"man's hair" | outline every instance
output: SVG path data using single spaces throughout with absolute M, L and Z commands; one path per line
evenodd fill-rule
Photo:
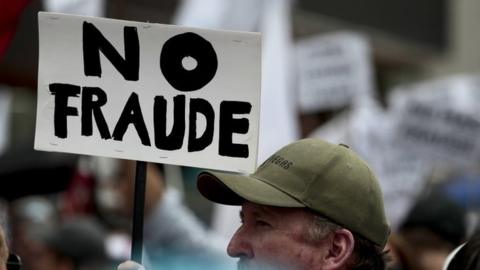
M 354 248 L 353 253 L 355 257 L 353 261 L 350 265 L 349 269 L 362 270 L 382 270 L 386 269 L 386 263 L 388 259 L 388 254 L 382 248 L 371 241 L 352 231 L 354 238 Z M 307 241 L 316 242 L 324 238 L 330 233 L 343 228 L 343 227 L 339 225 L 327 218 L 321 216 L 311 211 L 310 211 L 313 215 L 313 219 L 312 226 L 309 227 L 307 234 Z

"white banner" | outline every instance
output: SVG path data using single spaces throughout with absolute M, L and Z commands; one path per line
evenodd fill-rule
M 468 166 L 476 164 L 480 161 L 480 118 L 478 106 L 479 99 L 477 94 L 478 90 L 477 77 L 459 76 L 445 79 L 426 82 L 397 88 L 390 97 L 390 101 L 396 130 L 395 134 L 404 147 L 417 154 L 430 163 L 451 166 Z
M 299 100 L 301 111 L 308 113 L 318 111 L 338 108 L 353 103 L 362 103 L 363 100 L 369 100 L 373 97 L 372 67 L 369 43 L 365 37 L 359 34 L 345 32 L 318 36 L 300 41 L 297 46 L 297 61 Z
M 263 75 L 262 88 L 261 123 L 260 140 L 258 162 L 262 163 L 271 155 L 282 147 L 298 139 L 300 130 L 297 118 L 297 105 L 294 101 L 295 97 L 292 85 L 292 77 L 294 65 L 292 57 L 293 48 L 292 44 L 291 21 L 292 0 L 263 0 L 263 11 L 260 23 L 260 29 L 264 36 L 263 51 L 263 64 L 262 69 Z
M 250 173 L 255 169 L 257 155 L 261 73 L 261 39 L 259 34 L 238 32 L 220 31 L 51 13 L 39 13 L 40 54 L 39 63 L 37 116 L 35 149 L 111 157 Z

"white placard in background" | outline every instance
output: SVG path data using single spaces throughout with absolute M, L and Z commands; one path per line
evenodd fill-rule
M 393 115 L 392 120 L 395 124 L 395 135 L 403 147 L 418 155 L 428 162 L 434 164 L 447 164 L 451 166 L 469 166 L 474 165 L 480 161 L 480 117 L 478 113 L 478 91 L 477 76 L 457 76 L 444 79 L 431 81 L 398 88 L 394 90 L 390 98 L 390 102 Z
M 306 113 L 337 108 L 350 104 L 353 102 L 358 103 L 365 99 L 371 99 L 373 93 L 372 68 L 369 42 L 365 37 L 359 34 L 346 32 L 344 33 L 337 33 L 310 38 L 299 42 L 296 49 L 297 54 L 299 102 L 301 110 Z
M 421 159 L 407 148 L 403 147 L 398 141 L 394 134 L 395 130 L 390 113 L 378 107 L 366 108 L 352 112 L 351 134 L 351 138 L 353 142 L 353 147 L 367 162 L 371 166 L 379 181 L 383 192 L 385 209 L 390 225 L 394 230 L 398 228 L 412 207 L 420 193 L 424 190 L 426 182 L 425 174 L 429 170 L 424 165 Z
M 39 62 L 37 118 L 35 142 L 35 149 L 111 157 L 250 173 L 255 169 L 257 156 L 261 71 L 261 39 L 259 34 L 239 32 L 220 31 L 51 13 L 39 13 L 40 54 Z

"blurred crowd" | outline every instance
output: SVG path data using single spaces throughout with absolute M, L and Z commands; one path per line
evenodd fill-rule
M 17 199 L 9 203 L 4 203 L 5 208 L 3 221 L 10 253 L 19 255 L 24 269 L 50 270 L 55 269 L 114 269 L 118 263 L 129 259 L 131 244 L 131 223 L 133 207 L 133 194 L 135 174 L 135 162 L 102 158 L 85 158 L 71 179 L 69 188 L 63 192 L 48 196 L 29 196 Z M 173 187 L 167 190 L 161 166 L 150 164 L 147 168 L 147 181 L 145 203 L 144 261 L 150 266 L 161 265 L 163 269 L 188 269 L 183 262 L 180 267 L 175 265 L 188 255 L 188 262 L 197 267 L 192 269 L 205 269 L 200 264 L 217 265 L 230 264 L 224 257 L 225 240 L 206 229 L 206 225 L 184 204 L 181 193 Z
M 83 158 L 66 191 L 48 196 L 29 196 L 3 203 L 2 222 L 5 231 L 4 246 L 8 243 L 8 249 L 4 248 L 4 256 L 11 260 L 16 258 L 5 254 L 17 254 L 21 259 L 22 269 L 33 270 L 72 269 L 114 269 L 118 263 L 129 259 L 131 242 L 130 238 L 133 201 L 135 162 L 102 158 Z M 145 211 L 144 264 L 153 269 L 215 269 L 231 269 L 235 263 L 226 257 L 225 249 L 227 242 L 221 235 L 208 229 L 208 224 L 201 220 L 187 205 L 177 187 L 167 186 L 162 167 L 152 163 L 148 166 Z M 459 200 L 439 188 L 422 194 L 398 229 L 392 231 L 386 248 L 390 255 L 389 269 L 409 269 L 428 270 L 443 269 L 448 256 L 459 246 L 464 245 L 451 262 L 471 265 L 447 269 L 478 269 L 480 259 L 478 223 L 472 222 Z M 469 259 L 454 259 L 462 255 Z

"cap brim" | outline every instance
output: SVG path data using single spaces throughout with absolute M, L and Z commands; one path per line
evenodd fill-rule
M 264 205 L 284 207 L 306 207 L 303 204 L 289 195 L 273 186 L 266 183 L 252 176 L 247 176 L 227 173 L 213 172 L 207 171 L 209 172 L 203 172 L 198 176 L 197 187 L 200 193 L 209 200 L 222 204 L 233 205 L 240 205 L 246 201 L 248 201 Z

